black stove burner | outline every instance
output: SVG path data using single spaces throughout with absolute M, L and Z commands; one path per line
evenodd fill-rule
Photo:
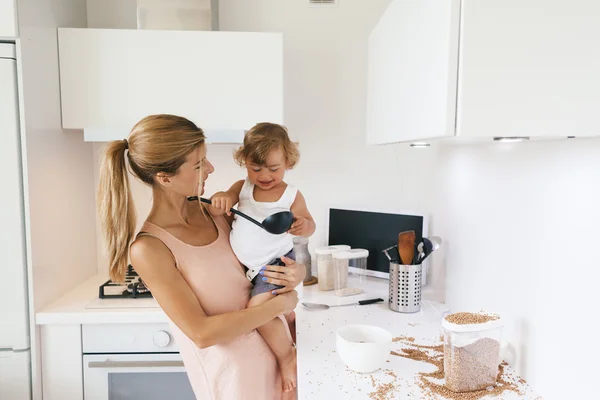
M 132 294 L 133 298 L 137 295 L 151 292 L 150 291 L 144 283 L 140 278 L 138 281 L 127 285 L 127 291 Z
M 126 273 L 124 283 L 116 283 L 110 280 L 109 280 L 99 287 L 99 297 L 103 299 L 108 298 L 153 298 L 152 294 L 136 272 L 131 265 L 129 265 Z

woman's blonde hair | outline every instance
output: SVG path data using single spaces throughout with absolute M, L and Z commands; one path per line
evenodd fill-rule
M 267 156 L 271 150 L 281 147 L 285 155 L 287 164 L 287 168 L 291 169 L 297 164 L 300 155 L 297 144 L 290 140 L 287 130 L 284 126 L 273 123 L 264 122 L 257 124 L 248 131 L 244 138 L 243 145 L 234 154 L 235 161 L 241 166 L 246 166 L 246 160 L 257 165 L 265 165 Z
M 136 216 L 130 189 L 126 159 L 133 174 L 143 182 L 150 186 L 155 185 L 155 177 L 158 172 L 174 176 L 182 164 L 186 161 L 186 157 L 205 142 L 204 132 L 192 122 L 182 117 L 162 114 L 145 117 L 134 126 L 127 140 L 112 141 L 108 145 L 101 159 L 99 185 L 97 196 L 98 210 L 108 249 L 110 278 L 115 281 L 123 281 L 127 267 L 129 247 L 134 237 L 136 226 Z

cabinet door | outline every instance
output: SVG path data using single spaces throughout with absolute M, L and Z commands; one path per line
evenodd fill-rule
M 600 134 L 600 46 L 600 1 L 593 0 L 463 0 L 459 83 L 459 97 L 457 134 L 468 136 L 584 136 Z
M 209 141 L 218 141 L 217 132 L 227 139 L 229 131 L 239 133 L 238 142 L 243 138 L 243 131 L 261 121 L 283 123 L 283 42 L 281 33 L 136 30 L 104 29 L 78 29 L 58 28 L 59 43 L 62 120 L 63 128 L 96 131 L 96 136 L 90 140 L 106 141 L 124 138 L 140 119 L 150 114 L 169 113 L 187 117 L 204 129 Z
M 30 381 L 31 369 L 30 351 L 21 352 L 3 351 L 0 354 L 0 399 L 31 399 L 31 385 Z
M 16 11 L 15 0 L 0 0 L 0 38 L 4 37 L 8 38 L 11 37 L 16 37 Z
M 81 325 L 62 324 L 40 325 L 42 370 L 41 372 L 43 393 L 43 399 L 84 399 L 83 386 L 82 344 Z
M 396 0 L 391 3 L 370 35 L 368 56 L 367 143 L 380 144 L 450 136 L 455 134 L 455 122 L 460 4 L 460 0 Z

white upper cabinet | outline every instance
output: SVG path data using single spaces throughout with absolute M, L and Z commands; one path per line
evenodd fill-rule
M 459 86 L 458 134 L 468 136 L 587 136 L 600 135 L 600 0 L 463 0 Z
M 0 0 L 0 37 L 11 38 L 17 36 L 16 29 L 16 0 Z
M 414 141 L 457 135 L 467 137 L 526 136 L 537 137 L 598 136 L 600 132 L 600 17 L 600 2 L 592 0 L 393 0 L 370 36 L 367 120 L 367 136 L 369 144 Z
M 283 62 L 282 35 L 278 33 L 251 33 L 241 32 L 84 29 L 58 29 L 59 44 L 62 112 L 62 124 L 64 129 L 83 129 L 85 141 L 105 141 L 125 138 L 135 123 L 149 114 L 166 113 L 180 115 L 190 119 L 205 131 L 210 143 L 241 143 L 245 131 L 260 121 L 283 123 Z
M 460 0 L 397 0 L 392 1 L 369 37 L 368 61 L 367 140 L 370 145 L 454 135 L 456 102 L 456 90 L 460 5 Z

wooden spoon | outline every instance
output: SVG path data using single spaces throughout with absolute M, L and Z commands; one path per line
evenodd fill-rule
M 401 260 L 400 260 L 403 265 L 411 265 L 413 261 L 414 255 L 414 247 L 416 239 L 416 235 L 414 231 L 407 231 L 401 232 L 398 236 L 398 248 Z

